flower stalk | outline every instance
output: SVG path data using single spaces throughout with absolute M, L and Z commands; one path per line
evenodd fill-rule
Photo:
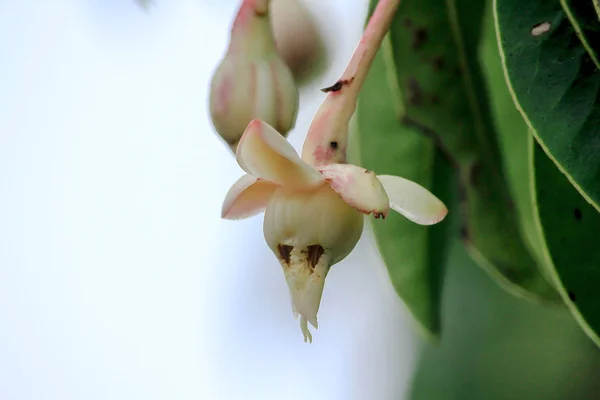
M 348 128 L 349 122 L 356 109 L 358 96 L 376 54 L 380 47 L 382 42 L 390 27 L 401 0 L 380 0 L 365 29 L 362 37 L 340 79 L 332 86 L 322 89 L 327 95 L 314 117 L 307 134 L 302 151 L 302 159 L 313 166 L 325 165 L 333 163 L 345 163 L 348 138 Z

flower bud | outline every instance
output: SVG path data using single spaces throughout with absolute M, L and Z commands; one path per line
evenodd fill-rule
M 268 1 L 243 0 L 232 28 L 228 50 L 212 79 L 210 91 L 210 112 L 213 123 L 218 133 L 230 146 L 233 152 L 236 152 L 237 144 L 248 124 L 254 119 L 260 119 L 272 126 L 284 136 L 294 127 L 298 111 L 299 95 L 292 73 L 277 52 L 271 31 L 268 10 Z
M 307 79 L 322 70 L 327 65 L 325 46 L 322 36 L 311 14 L 299 0 L 272 0 L 271 11 L 271 22 L 277 49 L 282 58 L 291 70 L 297 81 Z
M 327 185 L 323 185 L 311 191 L 297 191 L 282 187 L 276 188 L 265 210 L 264 227 L 264 235 L 268 245 L 279 260 L 284 272 L 291 296 L 293 311 L 296 317 L 301 314 L 301 326 L 305 340 L 312 341 L 312 336 L 308 329 L 307 322 L 317 328 L 317 316 L 326 276 L 331 266 L 342 260 L 353 250 L 361 235 L 363 227 L 363 216 L 343 200 Z

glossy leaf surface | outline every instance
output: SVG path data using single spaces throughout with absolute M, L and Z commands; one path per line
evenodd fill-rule
M 548 155 L 587 201 L 600 211 L 600 64 L 596 53 L 600 47 L 600 25 L 592 1 L 568 0 L 548 1 L 495 0 L 495 16 L 498 38 L 502 53 L 505 71 L 512 90 L 513 97 L 536 138 Z
M 586 333 L 600 346 L 600 239 L 599 235 L 600 223 L 600 213 L 585 200 L 556 167 L 537 143 L 531 139 L 532 173 L 534 175 L 533 197 L 538 207 L 539 227 L 545 239 L 548 262 L 554 269 L 557 284 L 565 301 Z

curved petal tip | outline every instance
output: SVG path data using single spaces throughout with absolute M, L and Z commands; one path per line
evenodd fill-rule
M 400 177 L 388 175 L 379 175 L 378 177 L 386 191 L 390 200 L 390 207 L 397 212 L 401 214 L 411 221 L 421 225 L 432 225 L 441 222 L 448 215 L 448 210 L 445 204 L 429 191 L 422 186 L 412 181 Z
M 255 119 L 250 122 L 240 140 L 236 152 L 236 158 L 241 168 L 246 172 L 256 177 L 289 187 L 310 187 L 315 186 L 323 182 L 321 175 L 311 166 L 302 160 L 288 141 L 275 129 L 261 120 Z

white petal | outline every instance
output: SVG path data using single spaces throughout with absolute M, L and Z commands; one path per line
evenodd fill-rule
M 332 164 L 324 166 L 318 167 L 318 169 L 335 192 L 339 194 L 346 203 L 367 215 L 371 213 L 377 218 L 381 216 L 385 218 L 389 212 L 389 200 L 385 190 L 381 183 L 373 172 L 357 166 L 349 164 Z
M 323 182 L 322 176 L 312 167 L 303 161 L 284 137 L 268 124 L 260 120 L 254 119 L 247 127 L 238 145 L 236 157 L 241 168 L 251 175 L 282 185 L 301 188 L 315 186 Z
M 222 208 L 222 218 L 229 219 L 243 219 L 254 215 L 264 210 L 272 194 L 277 187 L 277 185 L 267 181 L 259 179 L 251 175 L 244 175 L 231 187 L 226 196 Z
M 444 203 L 422 186 L 412 181 L 400 177 L 388 175 L 379 175 L 378 177 L 386 191 L 390 201 L 390 207 L 410 220 L 421 225 L 433 225 L 443 220 L 447 214 L 448 210 Z

